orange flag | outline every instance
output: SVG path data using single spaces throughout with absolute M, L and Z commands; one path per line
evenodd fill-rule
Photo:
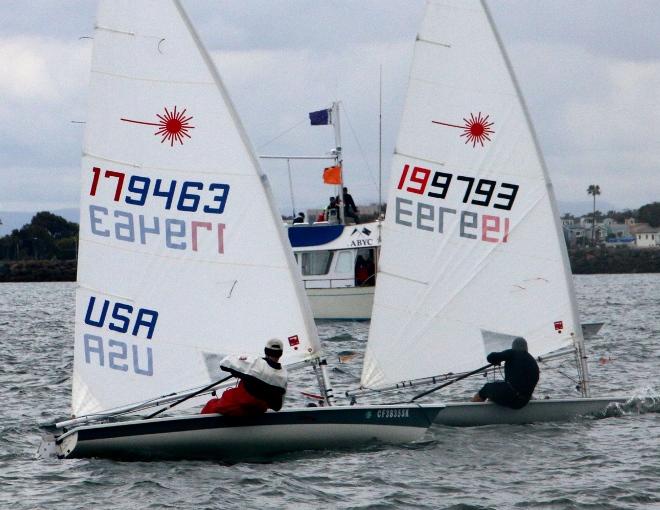
M 332 184 L 339 185 L 342 183 L 341 176 L 341 166 L 331 166 L 333 167 L 328 167 L 324 169 L 323 176 L 323 180 L 325 184 Z

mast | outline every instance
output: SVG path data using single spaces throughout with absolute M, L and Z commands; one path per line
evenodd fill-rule
M 580 390 L 583 397 L 588 397 L 590 393 L 589 388 L 589 377 L 586 352 L 582 330 L 580 324 L 570 263 L 561 224 L 560 217 L 553 188 L 547 168 L 527 106 L 512 66 L 485 0 L 480 1 L 503 58 L 515 89 L 525 118 L 544 177 L 551 207 L 555 229 L 556 240 L 560 245 L 562 264 L 570 301 L 572 318 L 575 329 L 571 334 L 575 347 L 576 353 L 578 374 L 580 379 Z
M 321 347 L 299 273 L 269 185 L 215 65 L 196 34 L 180 2 L 113 2 L 104 0 L 99 3 L 89 89 L 88 120 L 85 125 L 81 167 L 81 213 L 72 387 L 72 415 L 89 415 L 166 395 L 181 388 L 204 387 L 214 379 L 212 360 L 227 354 L 262 353 L 265 338 L 295 338 L 297 349 L 286 349 L 281 362 L 288 364 L 321 356 Z M 198 307 L 197 296 L 216 295 L 213 307 Z M 110 318 L 114 311 L 124 310 L 124 327 L 119 329 Z M 175 124 L 154 137 L 159 118 Z M 121 217 L 126 230 L 114 229 L 108 221 Z M 134 200 L 131 182 L 141 189 L 140 200 Z M 265 310 L 258 321 L 251 320 L 254 308 Z M 250 265 L 244 264 L 246 252 L 250 254 Z M 254 238 L 263 243 L 254 251 Z M 183 280 L 170 277 L 176 274 L 186 274 Z M 217 328 L 219 316 L 228 318 Z M 220 134 L 226 143 L 216 143 Z M 149 218 L 140 227 L 139 218 Z
M 341 142 L 339 103 L 340 102 L 336 101 L 332 104 L 331 122 L 333 126 L 335 138 L 335 147 L 334 151 L 335 165 L 340 167 L 340 183 L 337 187 L 337 197 L 341 200 L 341 204 L 339 207 L 339 216 L 340 224 L 345 224 L 343 197 L 343 167 L 342 169 L 343 160 Z
M 379 219 L 383 212 L 382 199 L 382 63 L 379 69 L 379 160 L 378 197 L 378 201 Z M 379 240 L 380 242 L 380 235 Z
M 290 160 L 291 159 L 287 158 L 287 166 L 289 185 L 290 191 L 290 195 L 292 207 L 292 218 L 295 219 L 296 217 L 296 211 L 294 195 L 293 189 Z
M 557 230 L 556 206 L 527 114 L 504 52 L 480 0 L 430 0 L 416 41 L 404 109 L 392 162 L 388 206 L 392 209 L 385 219 L 376 292 L 361 380 L 362 387 L 378 390 L 404 380 L 416 380 L 440 374 L 472 371 L 483 362 L 484 353 L 506 349 L 517 336 L 527 337 L 531 353 L 536 356 L 567 347 L 573 350 L 579 330 L 563 241 Z M 482 76 L 478 83 L 465 77 Z M 476 304 L 489 302 L 492 306 L 480 307 Z

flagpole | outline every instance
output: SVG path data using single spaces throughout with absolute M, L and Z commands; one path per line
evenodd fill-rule
M 295 205 L 293 188 L 291 171 L 290 158 L 287 158 L 287 163 L 288 175 L 290 191 L 291 200 L 292 208 L 292 219 L 294 219 L 295 221 L 296 215 L 296 209 Z
M 337 197 L 340 201 L 339 212 L 339 216 L 340 224 L 345 224 L 345 219 L 344 210 L 345 206 L 343 202 L 343 188 L 344 184 L 343 179 L 343 163 L 341 141 L 340 125 L 339 102 L 335 101 L 332 106 L 332 110 L 331 121 L 333 125 L 335 136 L 335 150 L 336 166 L 340 166 L 340 183 L 338 187 Z

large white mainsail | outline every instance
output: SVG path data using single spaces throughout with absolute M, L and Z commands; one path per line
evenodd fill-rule
M 266 339 L 276 336 L 285 342 L 284 364 L 318 356 L 319 342 L 304 293 L 265 178 L 211 60 L 177 1 L 149 0 L 114 0 L 101 2 L 95 33 L 88 114 L 82 163 L 82 191 L 72 408 L 74 415 L 88 414 L 208 383 L 212 379 L 207 364 L 226 354 L 261 353 Z
M 552 189 L 520 92 L 485 5 L 478 0 L 430 0 L 415 47 L 407 97 L 393 163 L 374 308 L 362 376 L 362 387 L 378 389 L 397 382 L 474 369 L 484 364 L 487 352 L 508 348 L 516 335 L 527 338 L 531 354 L 539 355 L 582 341 L 569 265 Z

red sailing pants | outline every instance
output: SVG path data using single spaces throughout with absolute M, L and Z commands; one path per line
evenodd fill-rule
M 224 391 L 220 398 L 215 398 L 208 401 L 202 410 L 201 414 L 219 413 L 228 416 L 252 416 L 262 414 L 266 412 L 268 408 L 267 403 L 253 396 L 246 390 L 242 381 L 240 381 L 237 387 L 228 389 Z

